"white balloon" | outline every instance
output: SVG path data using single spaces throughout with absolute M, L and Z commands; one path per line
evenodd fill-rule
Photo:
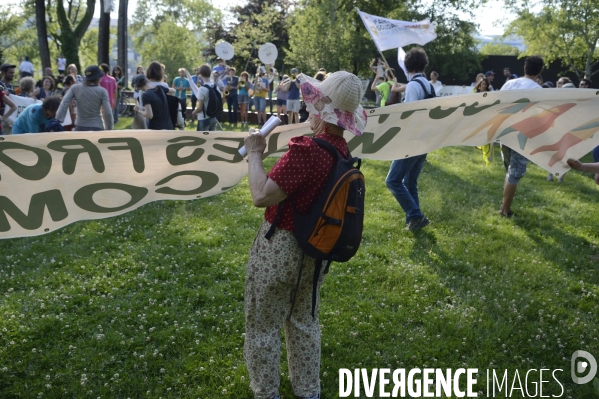
M 271 43 L 265 43 L 259 48 L 258 55 L 261 62 L 265 64 L 274 64 L 278 56 L 278 51 L 275 45 Z
M 225 60 L 229 60 L 233 58 L 234 54 L 234 50 L 233 46 L 229 43 L 225 41 L 223 41 L 216 44 L 215 49 L 216 54 L 222 59 Z

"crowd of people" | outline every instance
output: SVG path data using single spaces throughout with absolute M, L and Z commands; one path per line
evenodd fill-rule
M 253 74 L 247 71 L 237 74 L 236 68 L 226 65 L 225 61 L 219 58 L 214 68 L 208 64 L 195 68 L 193 76 L 184 68 L 178 69 L 178 74 L 169 86 L 162 63 L 152 61 L 147 70 L 139 65 L 134 76 L 144 75 L 152 89 L 158 84 L 166 88 L 173 88 L 174 92 L 165 92 L 166 97 L 160 96 L 160 104 L 152 94 L 153 114 L 146 110 L 138 88 L 132 83 L 136 105 L 134 111 L 138 122 L 133 126 L 150 129 L 183 128 L 190 114 L 189 122 L 197 123 L 197 130 L 211 130 L 222 129 L 220 123 L 226 119 L 231 126 L 237 127 L 240 121 L 242 129 L 249 129 L 250 110 L 255 110 L 257 126 L 261 126 L 267 119 L 267 113 L 276 114 L 285 123 L 293 124 L 305 120 L 307 115 L 305 105 L 301 100 L 297 68 L 292 68 L 289 74 L 279 74 L 272 64 L 257 67 Z M 49 124 L 55 129 L 76 130 L 85 127 L 100 127 L 99 119 L 103 121 L 102 129 L 110 130 L 118 122 L 119 114 L 117 107 L 127 86 L 122 68 L 117 65 L 111 70 L 107 64 L 90 67 L 100 68 L 102 75 L 98 83 L 91 83 L 87 75 L 80 75 L 75 64 L 68 64 L 62 53 L 56 61 L 58 75 L 54 75 L 52 68 L 46 68 L 41 78 L 35 82 L 33 65 L 28 56 L 19 63 L 18 85 L 14 86 L 16 64 L 4 63 L 1 67 L 0 90 L 4 92 L 0 101 L 0 118 L 7 119 L 13 113 L 10 96 L 15 95 L 33 98 L 43 101 L 52 96 L 59 96 L 64 99 L 73 85 L 82 84 L 91 87 L 96 85 L 106 90 L 110 110 L 106 109 L 101 101 L 96 102 L 90 111 L 88 101 L 83 100 L 84 119 L 76 117 L 80 111 L 75 93 L 69 96 L 69 102 L 58 115 L 64 119 L 64 109 L 68 108 L 72 123 L 65 126 L 58 123 Z M 380 58 L 374 58 L 370 66 L 375 75 L 370 88 L 376 95 L 375 107 L 395 104 L 405 100 L 406 85 L 398 82 L 393 70 Z M 477 75 L 471 86 L 474 93 L 496 90 L 495 72 L 491 70 Z M 560 77 L 555 85 L 538 74 L 535 80 L 542 88 L 574 88 L 574 83 L 567 77 Z M 218 115 L 207 115 L 211 87 L 215 88 L 223 106 L 219 108 Z M 445 86 L 439 79 L 439 73 L 433 70 L 426 79 L 437 95 Z M 159 106 L 167 106 L 170 123 L 165 120 L 151 122 Z M 492 146 L 481 146 L 486 164 L 492 160 Z M 502 70 L 506 82 L 519 78 L 507 67 Z M 2 121 L 2 134 L 11 134 L 13 130 L 11 124 Z M 585 78 L 580 80 L 578 88 L 590 88 L 591 81 Z M 323 80 L 327 72 L 321 68 L 314 77 L 318 80 Z M 39 125 L 38 129 L 27 133 L 50 131 L 43 125 Z M 88 126 L 90 113 L 94 113 L 95 122 Z M 189 97 L 191 101 L 191 112 L 187 113 Z M 4 104 L 8 105 L 7 114 L 3 116 Z M 205 76 L 200 73 L 201 68 L 210 73 Z M 106 113 L 112 114 L 112 122 L 107 118 Z M 553 175 L 548 175 L 547 180 L 553 180 Z M 20 126 L 32 126 L 22 122 Z M 220 116 L 221 111 L 228 114 Z
M 79 75 L 77 68 L 74 64 L 66 65 L 66 60 L 63 55 L 57 60 L 59 75 L 54 74 L 52 68 L 45 68 L 40 80 L 34 80 L 34 70 L 28 56 L 19 65 L 19 79 L 14 83 L 17 65 L 4 62 L 0 67 L 0 118 L 2 122 L 0 135 L 78 130 L 112 130 L 117 116 L 116 107 L 126 83 L 121 69 L 117 65 L 110 73 L 110 67 L 106 64 L 86 68 L 83 76 Z M 28 107 L 18 114 L 16 120 L 12 121 L 8 118 L 16 111 L 15 97 L 27 98 Z M 66 119 L 67 111 L 70 118 Z M 66 124 L 67 119 L 72 122 Z

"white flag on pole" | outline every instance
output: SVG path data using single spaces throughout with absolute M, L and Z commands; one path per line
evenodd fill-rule
M 394 20 L 372 15 L 362 12 L 358 8 L 358 11 L 366 28 L 370 34 L 377 47 L 380 52 L 391 49 L 405 46 L 411 44 L 423 45 L 433 40 L 437 37 L 434 24 L 427 19 L 417 22 L 413 22 Z
M 405 66 L 405 60 L 406 54 L 402 47 L 399 47 L 398 50 L 398 63 L 401 68 L 404 72 L 407 79 L 409 80 L 408 72 Z

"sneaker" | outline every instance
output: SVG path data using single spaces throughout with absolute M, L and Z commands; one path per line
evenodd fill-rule
M 549 173 L 546 179 L 548 181 L 553 181 L 553 174 Z
M 498 212 L 500 216 L 507 218 L 511 218 L 515 215 L 514 214 L 511 210 L 506 214 L 505 215 L 501 209 L 499 212 Z
M 430 225 L 430 220 L 425 216 L 421 217 L 423 218 L 415 218 L 411 220 L 410 221 L 406 227 L 405 230 L 412 231 L 416 231 L 427 226 L 429 223 Z
M 560 183 L 563 183 L 564 179 L 563 175 L 562 177 L 561 175 L 558 179 L 559 184 Z

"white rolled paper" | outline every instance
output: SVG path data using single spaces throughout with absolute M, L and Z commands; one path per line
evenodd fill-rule
M 259 131 L 263 138 L 264 137 L 268 136 L 274 129 L 282 123 L 282 120 L 276 116 L 272 115 L 269 119 L 262 127 Z M 245 145 L 238 150 L 239 154 L 243 157 L 247 156 L 247 151 L 245 147 Z

